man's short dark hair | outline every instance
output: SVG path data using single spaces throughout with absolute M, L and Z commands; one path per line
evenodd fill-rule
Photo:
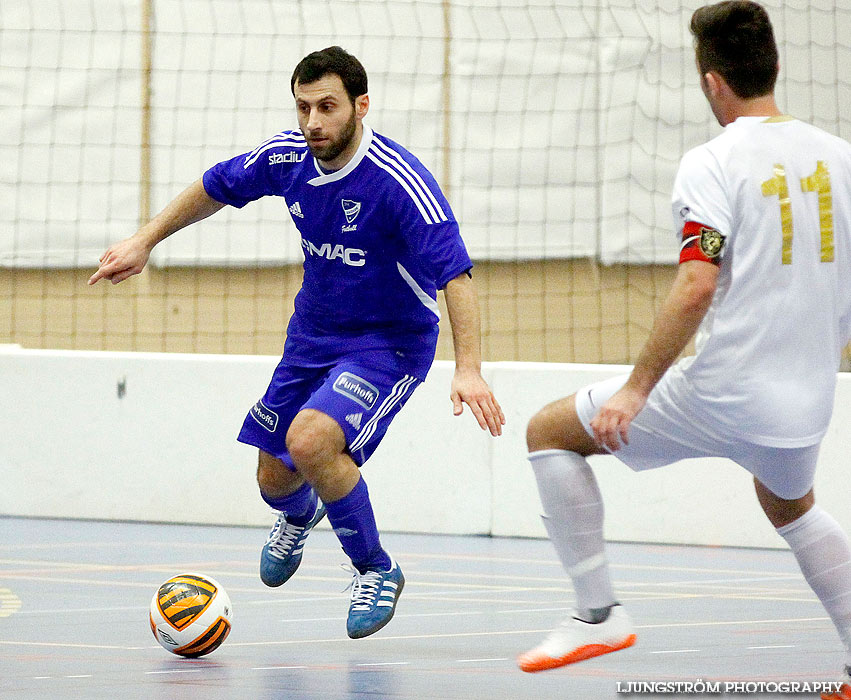
M 366 71 L 358 59 L 338 46 L 332 46 L 319 51 L 312 52 L 303 58 L 296 67 L 291 78 L 291 89 L 294 93 L 296 79 L 301 85 L 314 82 L 329 74 L 335 74 L 339 76 L 352 102 L 358 97 L 368 92 L 368 83 Z
M 702 75 L 714 70 L 722 77 L 738 97 L 745 99 L 763 96 L 773 92 L 778 73 L 778 52 L 771 23 L 766 10 L 759 4 L 746 0 L 732 0 L 702 7 L 695 11 L 691 19 L 690 29 L 695 39 L 695 47 L 698 66 Z

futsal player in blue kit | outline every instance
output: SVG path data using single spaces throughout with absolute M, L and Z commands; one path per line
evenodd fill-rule
M 107 249 L 89 284 L 104 278 L 116 283 L 142 271 L 154 246 L 177 230 L 207 217 L 227 205 L 241 207 L 264 196 L 282 196 L 301 236 L 305 261 L 303 286 L 296 297 L 282 358 L 263 397 L 248 412 L 238 439 L 259 448 L 258 480 L 261 496 L 279 515 L 261 554 L 260 577 L 269 586 L 280 586 L 296 572 L 309 531 L 326 515 L 354 568 L 347 632 L 352 639 L 371 635 L 391 620 L 405 581 L 401 569 L 381 545 L 366 483 L 358 470 L 378 446 L 393 418 L 425 377 L 433 360 L 438 332 L 437 290 L 444 290 L 457 361 L 450 394 L 456 416 L 466 402 L 482 428 L 498 437 L 505 418 L 481 373 L 478 305 L 470 273 L 472 266 L 449 205 L 429 171 L 403 147 L 362 124 L 369 107 L 366 71 L 357 59 L 337 46 L 308 54 L 295 69 L 291 81 L 300 130 L 280 132 L 249 152 L 215 165 L 133 236 Z

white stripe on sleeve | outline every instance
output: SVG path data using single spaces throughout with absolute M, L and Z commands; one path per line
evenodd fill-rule
M 412 199 L 426 222 L 430 224 L 436 223 L 431 217 L 424 207 L 422 201 L 411 189 L 407 181 L 400 175 L 398 171 L 380 160 L 375 154 L 371 148 L 367 154 L 368 158 L 381 168 L 390 174 L 399 183 Z
M 447 221 L 448 218 L 433 193 L 415 170 L 394 150 L 385 144 L 379 139 L 375 139 L 374 143 L 379 149 L 387 154 L 395 160 L 403 170 L 409 172 L 409 180 L 411 176 L 415 182 L 412 183 L 431 205 L 431 209 L 435 212 L 435 217 L 441 221 Z

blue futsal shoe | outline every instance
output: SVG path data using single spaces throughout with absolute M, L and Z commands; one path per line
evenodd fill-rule
M 321 501 L 317 501 L 316 511 L 310 521 L 302 526 L 297 525 L 287 522 L 285 513 L 278 511 L 278 518 L 270 533 L 261 553 L 260 568 L 260 577 L 264 584 L 271 587 L 277 587 L 286 582 L 296 571 L 301 563 L 303 547 L 306 539 L 313 528 L 326 514 L 325 506 Z
M 353 569 L 351 601 L 347 623 L 347 632 L 349 637 L 355 639 L 366 637 L 378 631 L 392 619 L 399 596 L 404 586 L 405 580 L 400 568 L 394 560 L 389 571 L 369 570 L 362 574 Z

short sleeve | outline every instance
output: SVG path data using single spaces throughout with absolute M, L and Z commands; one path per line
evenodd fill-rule
M 461 236 L 459 226 L 449 205 L 433 176 L 423 168 L 419 173 L 419 179 L 412 179 L 405 191 L 396 195 L 396 213 L 399 229 L 409 249 L 417 256 L 420 268 L 432 278 L 437 289 L 442 289 L 450 280 L 471 269 L 473 265 Z
M 283 132 L 264 142 L 252 151 L 218 163 L 206 171 L 203 176 L 203 185 L 208 195 L 219 202 L 239 208 L 264 196 L 283 194 L 287 176 L 293 165 L 301 162 L 305 145 L 303 137 L 299 134 L 292 132 Z
M 675 233 L 678 241 L 682 240 L 684 229 L 688 222 L 696 223 L 716 230 L 726 238 L 732 234 L 732 213 L 730 209 L 730 198 L 725 186 L 723 175 L 717 160 L 705 145 L 690 151 L 682 158 L 673 188 L 672 209 Z

